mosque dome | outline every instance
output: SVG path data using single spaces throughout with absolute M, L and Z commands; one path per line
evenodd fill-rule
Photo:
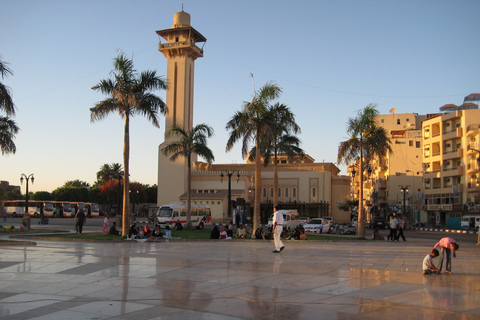
M 190 14 L 187 13 L 183 11 L 183 8 L 182 11 L 178 12 L 174 14 L 174 23 L 172 27 L 173 28 L 189 27 L 190 25 Z

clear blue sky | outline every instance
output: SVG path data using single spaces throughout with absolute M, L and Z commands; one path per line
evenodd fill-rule
M 253 93 L 252 72 L 257 89 L 268 81 L 276 81 L 284 91 L 279 101 L 290 106 L 301 129 L 302 147 L 318 162 L 336 162 L 338 143 L 346 139 L 345 126 L 348 118 L 370 103 L 377 103 L 382 114 L 395 107 L 398 113 L 415 112 L 421 114 L 438 112 L 441 106 L 448 103 L 461 104 L 465 95 L 480 91 L 480 1 L 360 1 L 267 1 L 192 1 L 126 1 L 2 0 L 0 14 L 0 53 L 15 74 L 2 81 L 12 89 L 17 109 L 16 120 L 21 130 L 16 139 L 17 154 L 0 157 L 0 179 L 18 185 L 21 173 L 34 173 L 36 179 L 30 191 L 51 191 L 68 181 L 78 179 L 93 184 L 98 170 L 105 163 L 123 163 L 123 121 L 115 114 L 100 122 L 90 123 L 90 107 L 106 97 L 90 88 L 109 75 L 116 50 L 120 49 L 133 58 L 137 70 L 156 69 L 160 75 L 166 75 L 166 59 L 157 49 L 159 39 L 155 31 L 172 27 L 174 13 L 183 9 L 191 15 L 191 25 L 208 39 L 204 47 L 204 57 L 196 60 L 194 124 L 207 123 L 215 129 L 215 136 L 209 142 L 218 163 L 243 163 L 239 147 L 225 154 L 225 147 L 228 135 L 225 125 L 230 118 Z M 164 134 L 164 117 L 158 130 L 145 119 L 136 116 L 131 123 L 131 180 L 146 184 L 157 184 L 157 153 Z M 157 93 L 165 99 L 165 91 Z M 344 175 L 346 166 L 340 166 Z

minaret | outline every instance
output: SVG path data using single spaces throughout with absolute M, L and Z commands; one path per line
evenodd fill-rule
M 174 14 L 174 25 L 169 29 L 162 30 L 155 32 L 168 42 L 159 44 L 159 51 L 163 53 L 167 59 L 167 78 L 166 103 L 168 110 L 165 123 L 165 133 L 174 125 L 182 126 L 187 132 L 193 128 L 194 70 L 194 64 L 196 59 L 203 56 L 203 49 L 197 46 L 196 42 L 206 42 L 206 38 L 190 25 L 190 15 L 182 10 Z M 169 157 L 164 156 L 161 150 L 177 138 L 165 138 L 163 143 L 159 146 L 158 169 L 158 205 L 163 205 L 172 202 L 177 202 L 182 194 L 186 192 L 187 180 L 187 166 L 185 158 L 181 158 L 174 162 L 169 161 Z

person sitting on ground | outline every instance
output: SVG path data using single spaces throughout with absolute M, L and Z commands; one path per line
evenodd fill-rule
M 243 224 L 240 224 L 239 228 L 237 230 L 236 236 L 241 239 L 245 239 L 247 235 L 247 233 L 245 228 Z
M 221 230 L 220 235 L 220 239 L 229 240 L 233 238 L 229 236 L 228 235 L 227 231 L 228 231 L 227 227 L 225 227 Z
M 233 221 L 231 221 L 228 227 L 227 232 L 227 237 L 233 238 L 233 230 L 234 226 L 233 225 Z
M 151 239 L 152 235 L 152 231 L 150 229 L 148 225 L 145 225 L 144 230 L 144 238 L 149 239 Z
M 138 234 L 138 232 L 137 227 L 135 222 L 131 225 L 128 236 L 130 238 L 137 238 Z
M 163 233 L 159 225 L 156 225 L 154 229 L 153 236 L 153 238 L 161 238 L 163 237 Z
M 379 233 L 379 227 L 375 227 L 374 231 L 372 235 L 372 239 L 375 240 L 384 240 L 385 238 L 384 236 Z
M 178 219 L 174 227 L 176 230 L 183 230 L 183 227 L 179 220 Z
M 265 239 L 265 233 L 263 229 L 264 228 L 259 227 L 255 232 L 255 238 L 258 239 Z
M 303 230 L 301 230 L 300 233 L 300 240 L 307 240 L 307 236 L 305 234 Z
M 431 253 L 430 253 L 424 258 L 423 263 L 423 270 L 422 274 L 424 275 L 435 274 L 440 274 L 440 272 L 438 268 L 436 268 L 434 264 L 432 259 L 439 256 L 439 251 L 436 249 L 432 249 Z
M 166 225 L 164 233 L 163 238 L 167 239 L 171 239 L 172 238 L 171 233 L 170 226 Z
M 219 239 L 220 237 L 220 231 L 217 225 L 215 225 L 211 233 L 210 238 L 211 239 Z
M 114 235 L 118 235 L 120 234 L 118 230 L 116 230 L 116 222 L 113 222 L 112 226 L 109 231 L 109 234 Z

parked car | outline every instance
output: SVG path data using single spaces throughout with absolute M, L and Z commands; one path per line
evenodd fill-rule
M 334 221 L 331 216 L 324 216 L 326 217 L 322 217 L 322 219 L 330 221 L 329 222 L 331 228 L 334 224 Z
M 372 229 L 377 228 L 375 227 L 382 228 L 386 228 L 387 225 L 385 219 L 382 217 L 375 217 L 370 221 L 369 226 L 369 228 Z
M 309 223 L 307 222 L 311 219 L 308 217 L 299 217 L 300 223 L 303 225 L 307 223 Z
M 329 229 L 330 229 L 330 225 L 329 221 L 322 218 L 313 218 L 315 219 L 311 219 L 308 223 L 303 226 L 305 230 L 305 233 L 321 234 L 320 230 L 324 233 L 328 233 Z M 320 225 L 321 226 L 323 227 L 321 229 Z

